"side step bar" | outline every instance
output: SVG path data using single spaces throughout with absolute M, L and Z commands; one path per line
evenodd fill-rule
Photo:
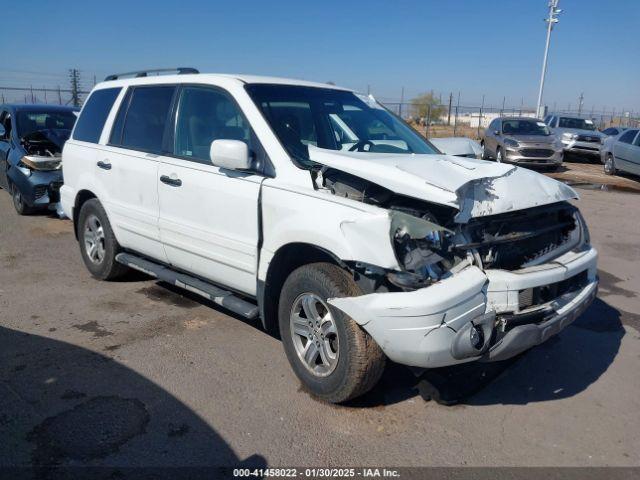
M 258 317 L 259 313 L 259 307 L 238 297 L 234 293 L 222 289 L 209 283 L 186 274 L 180 273 L 172 270 L 168 267 L 145 259 L 129 253 L 119 253 L 116 257 L 117 262 L 156 278 L 161 281 L 171 284 L 199 295 L 223 307 L 248 319 L 254 319 Z

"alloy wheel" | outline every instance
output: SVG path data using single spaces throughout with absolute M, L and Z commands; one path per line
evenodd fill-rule
M 84 232 L 84 242 L 86 255 L 94 264 L 101 264 L 105 256 L 105 236 L 103 227 L 97 216 L 92 214 L 86 220 Z
M 339 355 L 339 339 L 335 321 L 327 304 L 319 297 L 312 293 L 303 293 L 296 298 L 291 309 L 290 318 L 290 329 L 295 350 L 304 367 L 317 377 L 325 377 L 331 374 L 337 366 Z

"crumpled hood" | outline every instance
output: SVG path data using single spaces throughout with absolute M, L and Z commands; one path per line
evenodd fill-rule
M 470 218 L 498 214 L 578 198 L 577 193 L 569 186 L 533 171 L 506 164 L 453 156 L 422 154 L 383 154 L 335 151 L 309 146 L 310 159 L 318 163 L 359 177 L 387 188 L 396 193 L 431 202 L 454 207 L 460 210 L 455 221 L 465 224 Z
M 448 155 L 458 156 L 479 155 L 482 150 L 480 145 L 472 139 L 465 137 L 446 137 L 442 138 L 431 138 L 428 140 L 442 152 Z

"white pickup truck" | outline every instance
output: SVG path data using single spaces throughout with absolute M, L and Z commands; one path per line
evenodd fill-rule
M 90 273 L 98 279 L 111 280 L 133 268 L 198 294 L 246 318 L 260 317 L 265 329 L 278 330 L 292 368 L 309 392 L 329 402 L 342 402 L 367 392 L 380 378 L 386 359 L 421 369 L 475 361 L 506 359 L 542 342 L 571 323 L 591 302 L 597 291 L 596 251 L 590 244 L 587 225 L 570 200 L 578 197 L 570 187 L 534 172 L 513 166 L 445 155 L 370 97 L 330 85 L 276 78 L 198 73 L 192 69 L 178 69 L 178 74 L 148 76 L 147 72 L 109 77 L 94 87 L 63 150 L 64 185 L 60 196 L 65 213 L 73 219 L 82 257 Z

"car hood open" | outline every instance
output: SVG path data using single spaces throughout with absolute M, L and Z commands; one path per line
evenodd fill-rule
M 499 214 L 578 198 L 577 193 L 569 186 L 533 171 L 510 165 L 474 159 L 441 155 L 419 154 L 384 154 L 335 151 L 309 146 L 309 156 L 312 161 L 359 177 L 384 187 L 398 194 L 457 208 L 456 222 L 465 223 L 471 218 Z

